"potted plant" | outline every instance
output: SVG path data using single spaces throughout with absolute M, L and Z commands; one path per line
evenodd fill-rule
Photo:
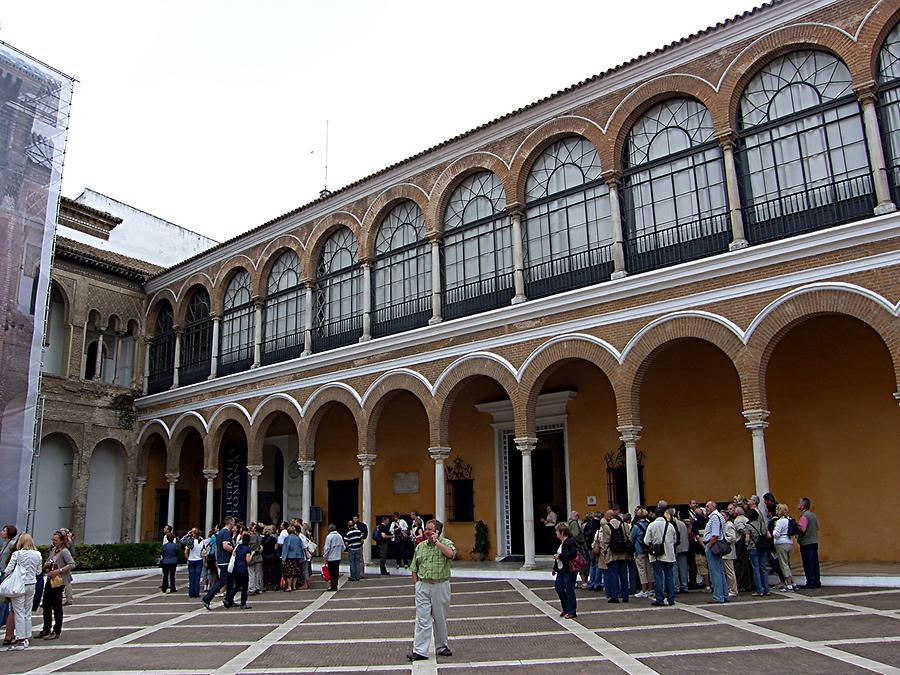
M 478 561 L 483 561 L 488 554 L 490 546 L 489 539 L 489 533 L 488 526 L 480 520 L 475 523 L 475 536 L 474 545 L 470 553 L 471 560 Z

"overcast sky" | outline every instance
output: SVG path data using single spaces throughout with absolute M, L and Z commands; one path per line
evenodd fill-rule
M 330 120 L 328 188 L 335 189 L 555 91 L 751 8 L 753 0 L 642 0 L 630 2 L 509 1 L 501 2 L 458 0 L 454 2 L 233 0 L 164 2 L 7 0 L 0 5 L 0 39 L 76 78 L 62 193 L 75 198 L 86 186 L 222 242 L 315 198 L 323 186 L 325 121 Z

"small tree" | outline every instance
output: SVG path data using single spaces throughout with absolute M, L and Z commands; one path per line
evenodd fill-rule
M 488 527 L 482 520 L 478 520 L 475 524 L 475 537 L 473 549 L 471 550 L 472 560 L 484 560 L 488 554 L 490 546 L 489 539 L 489 531 Z

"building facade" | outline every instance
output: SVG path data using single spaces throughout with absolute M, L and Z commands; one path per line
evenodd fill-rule
M 900 216 L 896 208 L 900 178 L 900 2 L 798 0 L 774 2 L 597 76 L 412 157 L 154 275 L 144 283 L 143 367 L 125 468 L 122 537 L 153 540 L 163 524 L 206 525 L 228 512 L 251 520 L 322 514 L 325 523 L 414 509 L 441 517 L 462 551 L 473 544 L 475 520 L 489 524 L 493 557 L 522 556 L 527 567 L 550 546 L 539 517 L 547 510 L 601 511 L 612 500 L 628 505 L 771 492 L 792 507 L 806 495 L 823 522 L 821 557 L 839 560 L 897 560 L 900 550 L 886 518 L 868 523 L 873 549 L 841 531 L 850 511 L 874 515 L 888 507 L 900 469 L 898 399 L 900 364 Z

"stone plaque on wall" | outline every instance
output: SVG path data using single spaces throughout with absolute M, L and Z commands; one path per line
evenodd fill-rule
M 419 474 L 416 470 L 412 472 L 398 472 L 393 474 L 393 494 L 415 494 L 419 493 Z

